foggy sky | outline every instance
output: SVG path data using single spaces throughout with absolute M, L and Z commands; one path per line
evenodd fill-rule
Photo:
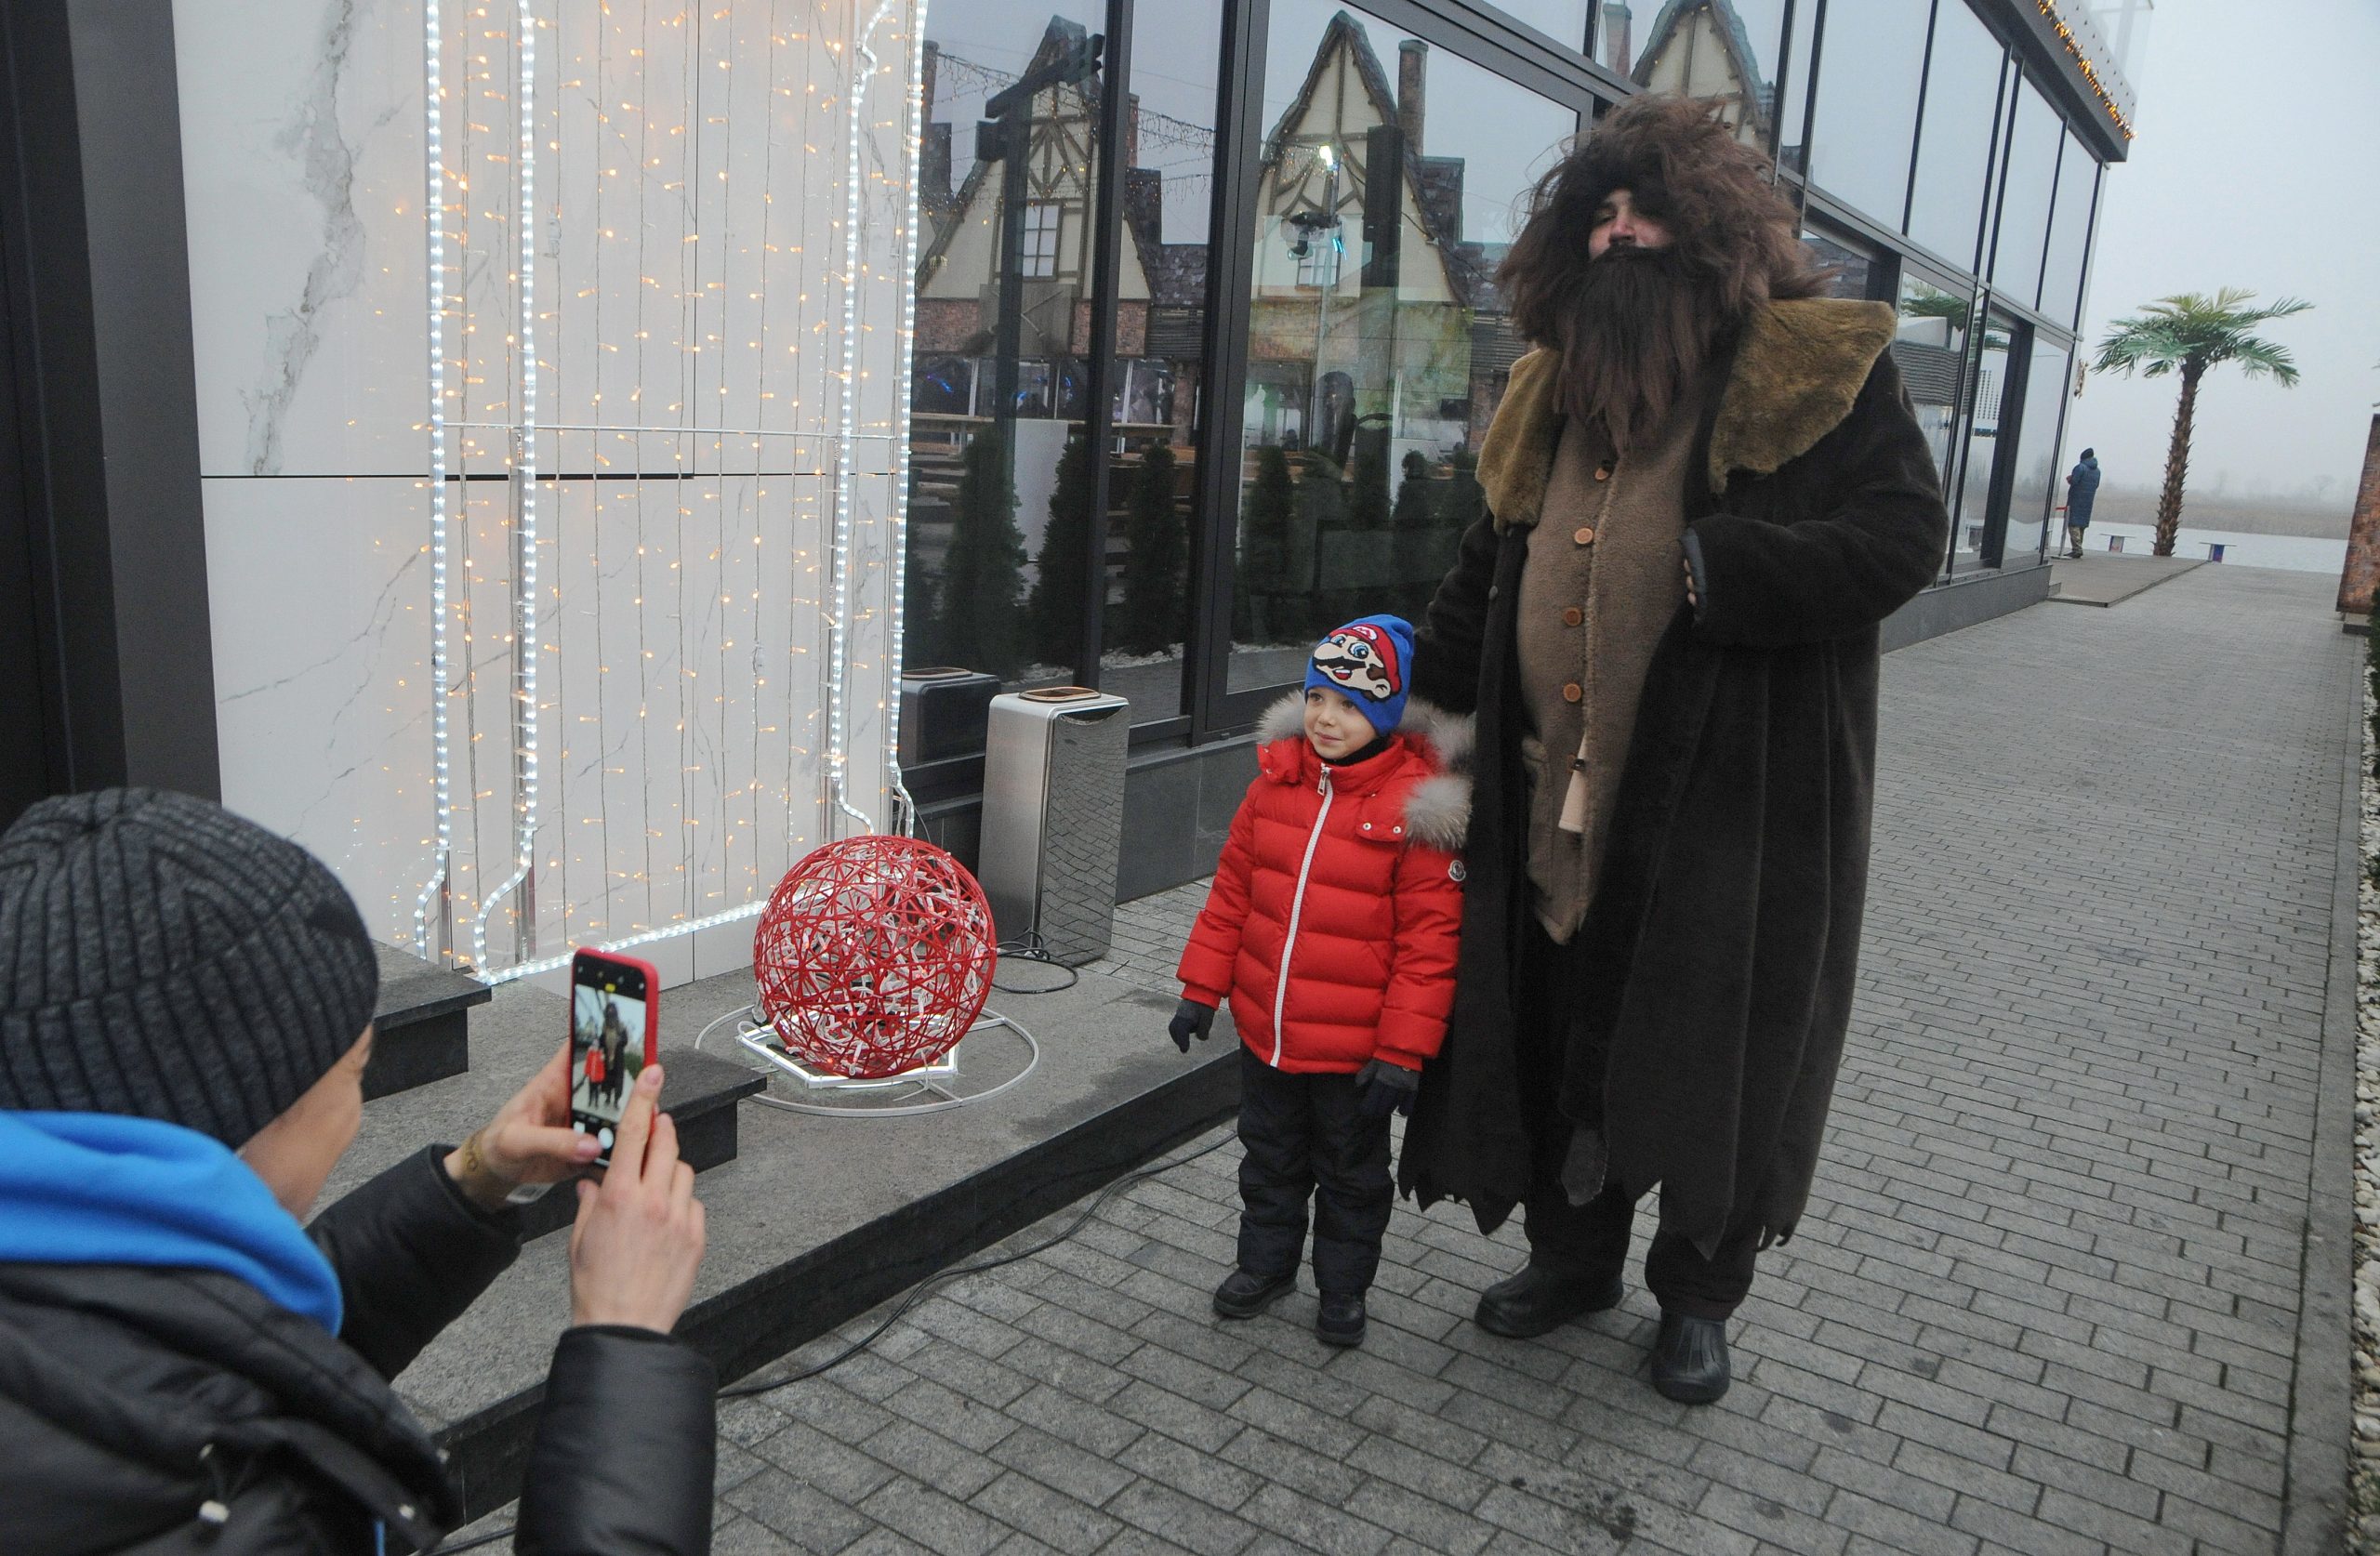
M 2314 302 L 2314 310 L 2268 326 L 2266 335 L 2292 349 L 2304 377 L 2294 389 L 2242 377 L 2234 366 L 2211 371 L 2200 395 L 2189 488 L 2313 498 L 2344 513 L 2352 503 L 2380 380 L 2380 105 L 2371 87 L 2380 63 L 2380 10 L 2368 0 L 2160 0 L 2136 84 L 2141 104 L 2129 162 L 2110 166 L 2084 318 L 2083 346 L 2094 349 L 2112 320 L 2158 297 L 2231 284 L 2252 288 L 2267 302 L 2284 294 Z M 2066 459 L 2093 443 L 2110 484 L 2149 485 L 2161 479 L 2178 381 L 2093 374 L 2071 413 Z

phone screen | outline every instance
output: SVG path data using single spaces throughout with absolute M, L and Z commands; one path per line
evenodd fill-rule
M 643 970 L 584 953 L 575 959 L 572 1002 L 572 1126 L 576 1132 L 596 1134 L 602 1148 L 597 1164 L 607 1165 L 627 1098 L 645 1062 L 647 980 Z

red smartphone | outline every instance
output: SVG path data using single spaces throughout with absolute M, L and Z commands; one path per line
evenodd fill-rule
M 580 949 L 573 956 L 571 1006 L 571 1124 L 575 1131 L 597 1135 L 602 1150 L 594 1163 L 608 1167 L 615 1131 L 635 1080 L 644 1067 L 657 1062 L 657 971 L 649 962 L 618 954 Z

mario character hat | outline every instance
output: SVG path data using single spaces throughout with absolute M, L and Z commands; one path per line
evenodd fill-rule
M 1380 734 L 1393 732 L 1402 720 L 1407 700 L 1407 684 L 1414 641 L 1413 626 L 1397 615 L 1381 614 L 1364 617 L 1332 630 L 1317 644 L 1310 658 L 1304 684 L 1307 689 L 1321 687 L 1336 690 L 1352 700 Z

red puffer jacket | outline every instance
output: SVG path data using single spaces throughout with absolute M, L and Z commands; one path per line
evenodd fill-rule
M 1185 997 L 1214 1005 L 1228 995 L 1241 1040 L 1261 1059 L 1289 1073 L 1354 1073 L 1376 1056 L 1414 1070 L 1438 1052 L 1453 995 L 1462 893 L 1459 851 L 1468 823 L 1470 782 L 1447 769 L 1468 758 L 1467 734 L 1457 721 L 1415 704 L 1390 749 L 1350 767 L 1328 768 L 1302 735 L 1301 694 L 1275 706 L 1261 731 L 1260 771 L 1235 817 L 1212 887 L 1179 965 Z

